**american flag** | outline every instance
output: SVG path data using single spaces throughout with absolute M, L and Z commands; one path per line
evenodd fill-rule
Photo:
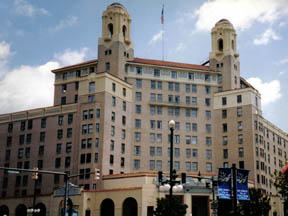
M 163 4 L 161 15 L 161 24 L 164 24 L 164 6 Z

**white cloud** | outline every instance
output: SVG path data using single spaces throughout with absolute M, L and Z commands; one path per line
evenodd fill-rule
M 85 57 L 88 50 L 89 49 L 85 47 L 78 51 L 72 51 L 69 49 L 66 50 L 62 53 L 56 53 L 54 56 L 54 58 L 60 62 L 61 66 L 63 66 L 75 64 L 82 62 L 83 62 Z
M 280 36 L 279 36 L 270 28 L 266 30 L 260 37 L 253 40 L 253 43 L 256 45 L 266 45 L 272 40 L 279 40 L 281 39 Z
M 186 49 L 185 44 L 182 42 L 180 42 L 176 48 L 176 52 L 180 52 Z
M 234 26 L 237 30 L 244 30 L 250 28 L 255 22 L 266 23 L 272 23 L 278 20 L 282 17 L 288 16 L 288 7 L 287 0 L 252 0 L 211 0 L 204 3 L 196 10 L 189 14 L 191 18 L 196 18 L 196 30 L 201 31 L 210 31 L 217 21 L 223 18 L 229 19 Z
M 253 77 L 246 80 L 253 86 L 261 93 L 262 103 L 264 105 L 268 105 L 266 104 L 272 103 L 281 98 L 282 96 L 280 92 L 281 89 L 279 80 L 274 80 L 270 82 L 263 82 L 260 78 L 256 77 Z
M 49 15 L 49 13 L 46 9 L 42 8 L 39 8 L 35 7 L 26 1 L 24 0 L 15 0 L 14 2 L 15 10 L 18 15 L 29 16 L 27 17 L 32 17 L 38 14 L 47 15 Z
M 283 21 L 279 23 L 279 27 L 286 27 L 284 26 L 288 25 L 288 22 L 283 22 Z
M 0 79 L 0 98 L 1 104 L 0 109 L 0 113 L 6 113 L 19 111 L 24 110 L 49 106 L 53 106 L 54 86 L 54 75 L 51 70 L 64 66 L 68 64 L 74 64 L 84 60 L 87 48 L 84 48 L 79 51 L 75 51 L 67 50 L 61 54 L 59 53 L 54 55 L 55 60 L 51 60 L 46 63 L 37 66 L 23 65 L 20 66 L 11 70 L 6 70 L 2 79 Z
M 162 39 L 164 32 L 165 31 L 161 30 L 159 32 L 154 35 L 153 36 L 151 40 L 149 41 L 149 45 L 152 45 L 156 43 Z
M 283 70 L 284 71 L 280 71 L 278 74 L 278 76 L 281 76 L 287 73 L 287 71 Z
M 11 52 L 10 54 L 10 44 L 9 44 L 4 41 L 3 41 L 1 42 L 0 43 L 0 61 L 7 58 L 9 55 L 10 57 Z
M 61 30 L 65 28 L 70 27 L 74 25 L 78 22 L 78 17 L 74 16 L 69 16 L 64 19 L 60 20 L 58 24 L 55 26 L 50 28 L 49 30 L 53 32 L 55 32 Z
M 288 64 L 288 58 L 284 58 L 286 59 L 282 59 L 279 63 L 281 65 Z

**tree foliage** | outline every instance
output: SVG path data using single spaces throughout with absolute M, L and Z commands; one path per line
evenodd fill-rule
M 282 195 L 280 196 L 284 196 L 288 197 L 288 175 L 284 175 L 282 171 L 279 171 L 275 170 L 274 175 L 275 176 L 274 185 L 277 189 L 278 193 Z
M 240 215 L 251 216 L 268 216 L 271 209 L 270 202 L 270 198 L 262 193 L 260 189 L 258 189 L 252 188 L 254 189 L 249 189 L 250 200 L 248 201 L 240 201 L 239 204 L 239 211 Z
M 153 213 L 154 216 L 185 216 L 186 213 L 186 209 L 189 207 L 187 205 L 182 203 L 180 198 L 181 197 L 173 196 L 171 206 L 169 198 L 160 198 L 162 199 L 157 198 L 157 207 L 156 209 Z

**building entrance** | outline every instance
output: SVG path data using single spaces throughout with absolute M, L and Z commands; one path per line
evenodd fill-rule
M 195 216 L 208 216 L 209 210 L 209 197 L 207 196 L 192 196 L 192 215 Z

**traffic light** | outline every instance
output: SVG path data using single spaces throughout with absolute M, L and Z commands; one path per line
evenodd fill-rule
M 95 167 L 94 179 L 95 181 L 100 180 L 100 169 L 96 168 Z
M 158 171 L 158 179 L 159 185 L 162 185 L 163 179 L 163 172 L 162 171 Z
M 175 169 L 173 169 L 172 174 L 172 181 L 175 181 L 178 176 Z
M 32 179 L 34 180 L 38 180 L 38 168 L 33 168 L 34 172 L 32 174 Z
M 182 184 L 185 184 L 186 182 L 186 173 L 181 173 L 181 180 Z

